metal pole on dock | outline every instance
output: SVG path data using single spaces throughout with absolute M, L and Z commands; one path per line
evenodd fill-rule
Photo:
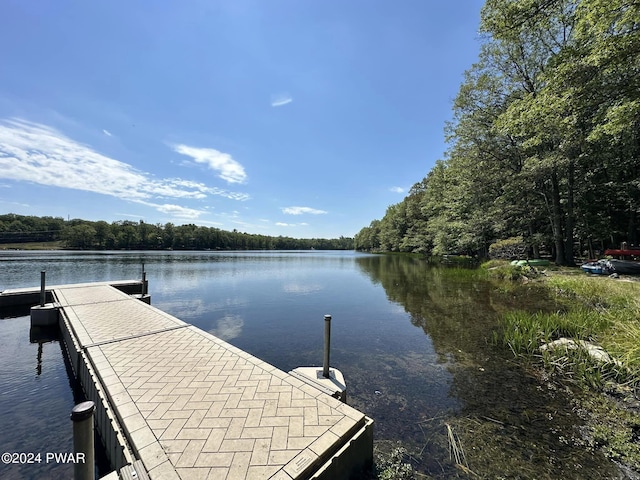
M 95 480 L 94 469 L 95 460 L 94 449 L 94 418 L 95 404 L 91 401 L 86 401 L 75 406 L 72 410 L 70 417 L 73 422 L 73 440 L 75 461 L 74 466 L 74 480 Z
M 147 293 L 146 272 L 144 266 L 144 262 L 142 262 L 142 296 L 144 297 Z
M 324 350 L 323 373 L 323 378 L 330 378 L 329 366 L 330 358 L 330 341 L 331 327 L 331 323 L 332 315 L 325 315 L 324 318 L 325 322 L 324 337 Z
M 44 271 L 41 271 L 41 279 L 40 300 L 40 307 L 44 307 L 46 300 L 45 281 L 46 271 L 42 270 Z

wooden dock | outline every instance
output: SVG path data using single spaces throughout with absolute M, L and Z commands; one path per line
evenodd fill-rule
M 214 336 L 142 302 L 107 284 L 64 285 L 52 289 L 53 302 L 59 305 L 61 331 L 75 374 L 81 381 L 87 397 L 96 403 L 96 421 L 115 471 L 108 478 L 132 478 L 133 465 L 144 466 L 144 472 L 136 472 L 139 479 L 146 473 L 151 480 L 244 479 L 347 479 L 352 473 L 372 463 L 373 421 L 360 412 L 300 380 L 225 342 Z

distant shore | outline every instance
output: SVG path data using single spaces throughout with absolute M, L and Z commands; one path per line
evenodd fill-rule
M 63 242 L 59 241 L 52 241 L 50 242 L 24 242 L 14 243 L 0 244 L 0 250 L 61 250 L 65 249 Z

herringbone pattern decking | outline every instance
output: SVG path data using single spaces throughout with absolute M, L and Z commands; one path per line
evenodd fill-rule
M 305 477 L 342 446 L 366 421 L 363 414 L 266 363 L 213 336 L 123 294 L 104 291 L 111 286 L 80 290 L 66 289 L 56 292 L 68 315 L 105 387 L 107 394 L 132 446 L 142 460 L 152 479 L 293 479 Z

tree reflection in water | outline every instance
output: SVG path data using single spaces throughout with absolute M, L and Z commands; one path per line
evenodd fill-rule
M 512 354 L 494 345 L 492 339 L 500 313 L 517 308 L 551 311 L 560 307 L 534 284 L 505 289 L 491 283 L 475 270 L 429 266 L 424 259 L 399 254 L 357 258 L 358 267 L 375 283 L 382 285 L 389 300 L 398 304 L 410 315 L 411 323 L 422 330 L 430 340 L 432 352 L 419 352 L 401 348 L 381 354 L 374 349 L 357 362 L 363 366 L 360 373 L 375 371 L 373 378 L 360 378 L 352 372 L 349 379 L 350 403 L 376 419 L 376 439 L 380 448 L 401 440 L 412 453 L 417 470 L 437 478 L 466 475 L 450 458 L 450 427 L 454 430 L 465 450 L 469 468 L 483 478 L 618 478 L 618 471 L 603 455 L 585 448 L 579 429 L 583 421 L 574 413 L 571 397 L 565 392 L 543 382 L 514 359 Z M 378 384 L 379 395 L 372 395 L 365 387 Z

